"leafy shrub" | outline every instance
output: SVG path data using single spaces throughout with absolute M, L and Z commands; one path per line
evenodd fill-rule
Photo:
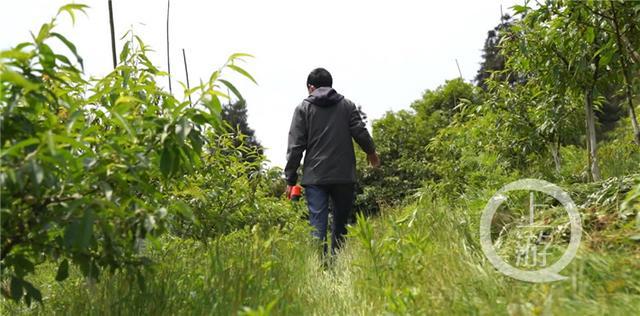
M 267 169 L 263 173 L 265 180 L 261 183 L 263 184 L 262 189 L 269 196 L 279 198 L 283 197 L 287 186 L 282 168 L 278 167 L 271 167 Z
M 598 153 L 604 163 L 602 165 L 602 173 L 604 178 L 615 177 L 620 177 L 626 175 L 631 171 L 636 171 L 640 170 L 640 147 L 634 141 L 630 120 L 626 118 L 619 121 L 615 129 L 607 134 L 605 140 L 598 149 Z
M 433 157 L 433 161 L 429 166 L 437 176 L 431 183 L 430 186 L 440 198 L 455 199 L 463 196 L 471 189 L 490 189 L 498 187 L 516 177 L 518 173 L 511 168 L 512 157 L 505 153 L 500 141 L 504 135 L 496 127 L 495 122 L 496 118 L 493 114 L 489 113 L 460 123 L 456 122 L 439 132 L 428 146 L 429 154 Z
M 635 222 L 636 220 L 636 234 L 631 237 L 633 239 L 640 242 L 640 177 L 636 177 L 636 184 L 634 188 L 628 193 L 622 205 L 622 209 L 626 210 L 632 213 L 634 210 L 636 215 Z
M 358 157 L 359 161 L 358 179 L 362 187 L 356 199 L 356 209 L 368 213 L 376 213 L 381 205 L 395 205 L 401 203 L 405 198 L 410 197 L 428 180 L 437 179 L 437 173 L 428 165 L 444 158 L 433 155 L 427 148 L 433 137 L 437 135 L 442 129 L 446 129 L 460 111 L 463 104 L 475 103 L 480 102 L 481 98 L 478 89 L 460 79 L 453 79 L 433 90 L 426 90 L 420 99 L 413 102 L 411 106 L 412 111 L 404 110 L 396 112 L 388 112 L 381 118 L 373 122 L 373 136 L 382 164 L 380 170 L 372 170 L 366 167 L 366 163 L 362 154 Z
M 205 241 L 242 228 L 259 225 L 271 227 L 289 225 L 298 219 L 300 215 L 292 205 L 281 196 L 273 196 L 271 191 L 272 181 L 282 181 L 282 178 L 274 179 L 274 175 L 259 171 L 263 158 L 257 146 L 247 146 L 240 139 L 245 135 L 232 133 L 209 134 L 210 141 L 203 159 L 202 167 L 191 174 L 185 176 L 185 181 L 176 185 L 171 193 L 178 201 L 185 201 L 187 205 L 181 205 L 187 212 L 175 218 L 173 232 L 181 236 Z
M 44 271 L 34 279 L 34 284 L 43 289 L 44 304 L 30 308 L 7 301 L 2 302 L 3 312 L 14 315 L 27 313 L 37 315 L 61 314 L 65 315 L 96 314 L 134 315 L 147 314 L 180 314 L 203 315 L 207 314 L 242 315 L 253 308 L 263 307 L 281 314 L 306 314 L 302 311 L 310 305 L 300 298 L 302 289 L 321 275 L 307 275 L 314 268 L 319 270 L 308 229 L 301 224 L 286 229 L 251 227 L 235 231 L 227 235 L 219 236 L 207 244 L 190 239 L 184 239 L 166 235 L 160 238 L 158 243 L 150 243 L 145 252 L 153 261 L 152 269 L 141 271 L 145 276 L 144 286 L 140 287 L 126 272 L 104 273 L 101 282 L 88 286 L 77 269 L 70 267 L 70 277 L 62 287 L 54 282 L 55 266 L 46 263 L 39 269 Z M 313 298 L 311 293 L 303 293 Z
M 139 37 L 132 35 L 121 50 L 118 67 L 103 78 L 86 80 L 81 72 L 82 60 L 74 44 L 54 30 L 60 14 L 84 10 L 85 5 L 71 4 L 62 7 L 54 19 L 42 26 L 31 42 L 20 43 L 14 48 L 0 53 L 0 99 L 2 147 L 0 171 L 2 226 L 1 258 L 2 294 L 17 301 L 24 297 L 26 304 L 43 296 L 25 277 L 35 272 L 36 266 L 46 261 L 59 262 L 56 280 L 67 279 L 70 264 L 76 264 L 87 279 L 96 280 L 103 269 L 137 271 L 149 261 L 139 252 L 142 241 L 165 231 L 167 217 L 184 216 L 185 202 L 170 195 L 191 179 L 183 175 L 206 168 L 205 144 L 210 140 L 205 136 L 220 125 L 220 97 L 227 97 L 221 90 L 222 85 L 236 92 L 234 85 L 220 78 L 223 71 L 228 68 L 245 74 L 235 63 L 246 54 L 235 54 L 203 84 L 185 93 L 197 95 L 193 106 L 186 100 L 180 101 L 160 88 L 154 80 L 165 74 L 152 64 L 146 55 L 148 48 Z M 73 55 L 73 61 L 48 46 L 55 41 L 61 42 Z M 222 154 L 215 158 L 229 161 Z

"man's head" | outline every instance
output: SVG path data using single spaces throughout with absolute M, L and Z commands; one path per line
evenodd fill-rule
M 332 87 L 332 77 L 330 73 L 326 69 L 322 68 L 316 68 L 308 74 L 307 83 L 307 87 L 310 94 L 317 88 L 324 87 Z

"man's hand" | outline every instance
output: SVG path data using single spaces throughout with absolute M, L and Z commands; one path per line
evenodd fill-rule
M 371 154 L 367 154 L 367 159 L 370 164 L 373 168 L 379 168 L 380 166 L 380 160 L 376 152 L 375 152 Z
M 292 198 L 291 197 L 291 193 L 293 188 L 293 186 L 289 185 L 287 185 L 285 193 L 285 197 L 288 199 Z

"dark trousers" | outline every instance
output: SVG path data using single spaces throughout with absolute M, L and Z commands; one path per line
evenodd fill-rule
M 346 227 L 348 219 L 353 207 L 354 197 L 354 184 L 328 184 L 326 185 L 309 185 L 305 186 L 306 198 L 309 211 L 310 224 L 314 227 L 313 235 L 319 239 L 323 245 L 325 255 L 327 251 L 327 231 L 330 200 L 333 214 L 333 220 L 331 230 L 331 253 L 334 254 L 336 250 L 340 248 L 347 232 Z

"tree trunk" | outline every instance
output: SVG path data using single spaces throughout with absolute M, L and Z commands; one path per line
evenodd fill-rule
M 595 117 L 593 109 L 593 87 L 591 87 L 586 91 L 585 104 L 585 114 L 587 133 L 587 146 L 589 154 L 589 160 L 591 176 L 593 181 L 597 181 L 601 180 L 601 176 L 597 156 L 597 147 L 595 125 Z
M 635 136 L 634 139 L 637 145 L 640 145 L 640 130 L 633 105 L 632 101 L 629 97 L 629 113 L 631 120 Z
M 554 143 L 552 143 L 550 147 L 552 156 L 554 162 L 556 173 L 560 174 L 561 170 L 561 159 L 559 150 L 560 148 L 560 137 L 559 132 Z
M 630 119 L 632 124 L 634 136 L 634 140 L 638 146 L 640 144 L 640 128 L 636 117 L 635 110 L 633 102 L 633 97 L 631 87 L 628 76 L 627 77 L 626 69 L 622 69 L 625 74 L 626 97 L 627 99 L 629 110 Z
M 622 69 L 625 87 L 625 92 L 629 110 L 630 119 L 633 127 L 634 139 L 637 145 L 640 145 L 640 128 L 635 114 L 635 110 L 633 102 L 633 94 L 631 84 L 631 79 L 629 78 L 628 67 L 625 58 L 629 54 L 626 54 L 626 44 L 623 39 L 622 33 L 618 24 L 617 12 L 614 3 L 611 1 L 611 10 L 613 18 L 612 20 L 613 24 L 619 51 L 621 52 L 620 65 Z M 633 48 L 629 48 L 631 58 L 636 59 L 636 63 L 640 60 Z

